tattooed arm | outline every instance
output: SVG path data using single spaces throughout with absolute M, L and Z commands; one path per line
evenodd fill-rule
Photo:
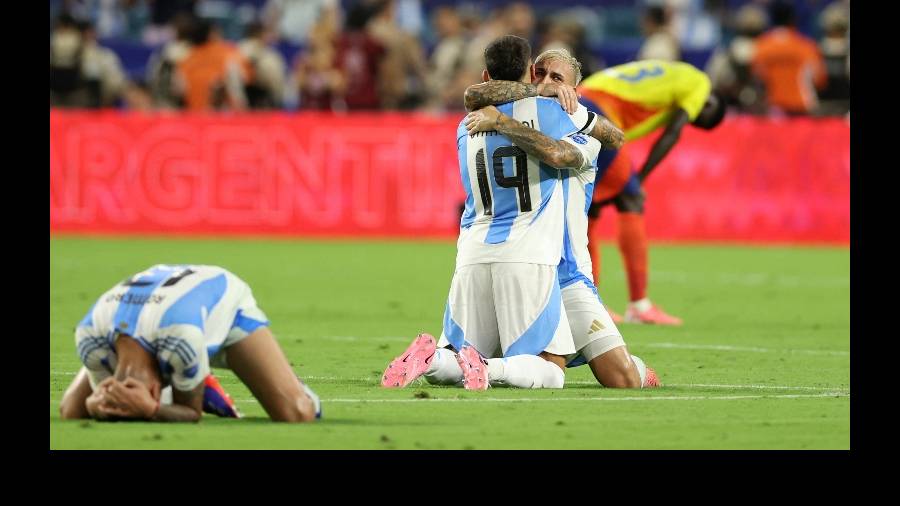
M 593 129 L 590 135 L 601 142 L 602 149 L 617 149 L 621 148 L 625 141 L 624 132 L 614 125 L 604 117 L 600 116 Z
M 565 110 L 570 114 L 574 113 L 578 106 L 577 95 L 573 87 L 566 85 L 559 85 L 555 83 L 546 83 L 536 85 L 511 81 L 492 80 L 480 84 L 469 86 L 466 90 L 464 98 L 466 110 L 473 111 L 491 105 L 496 105 L 535 96 L 558 97 Z
M 530 155 L 542 161 L 555 168 L 564 169 L 572 168 L 577 169 L 583 167 L 585 162 L 583 153 L 572 144 L 564 141 L 558 141 L 503 114 L 493 106 L 489 106 L 469 114 L 466 119 L 466 127 L 470 134 L 494 130 L 507 137 L 517 146 Z
M 569 114 L 574 113 L 578 106 L 577 94 L 572 86 L 550 83 L 536 85 L 517 82 L 493 80 L 468 87 L 465 94 L 465 106 L 468 111 L 472 111 L 492 105 L 500 104 L 535 96 L 558 96 L 564 107 Z M 624 143 L 624 133 L 618 128 L 603 117 L 599 117 L 590 135 L 601 142 L 602 149 L 619 149 Z

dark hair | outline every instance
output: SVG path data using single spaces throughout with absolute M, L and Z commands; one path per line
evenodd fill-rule
M 207 43 L 210 37 L 212 29 L 212 22 L 206 19 L 197 19 L 194 24 L 190 32 L 189 40 L 194 45 L 201 45 Z
M 345 27 L 347 31 L 359 31 L 363 30 L 372 17 L 376 14 L 376 10 L 377 6 L 371 5 L 365 2 L 360 2 L 352 6 L 347 14 L 345 22 Z
M 54 27 L 57 28 L 75 28 L 79 27 L 78 21 L 68 12 L 62 12 L 56 19 Z
M 492 79 L 512 81 L 519 81 L 529 66 L 531 58 L 531 49 L 530 44 L 526 39 L 512 35 L 505 35 L 491 42 L 486 48 L 484 54 L 485 65 L 489 74 Z
M 177 40 L 184 41 L 190 40 L 193 29 L 196 22 L 196 18 L 193 14 L 186 12 L 180 12 L 174 16 L 170 22 L 170 24 L 174 27 Z
M 83 33 L 86 32 L 94 32 L 95 30 L 94 24 L 89 20 L 79 20 L 77 23 L 77 29 Z
M 772 26 L 790 26 L 794 24 L 794 9 L 792 5 L 783 1 L 776 1 L 770 6 L 769 13 Z
M 664 8 L 660 6 L 649 6 L 645 11 L 644 16 L 656 25 L 661 26 L 666 24 L 667 20 L 667 14 Z
M 244 38 L 255 38 L 261 36 L 264 32 L 264 24 L 258 21 L 254 21 L 244 26 Z
M 716 98 L 715 103 L 715 107 L 708 117 L 704 118 L 705 121 L 695 123 L 696 126 L 708 130 L 713 129 L 721 123 L 725 115 L 727 107 L 726 98 L 724 95 L 716 91 L 713 91 L 710 96 Z M 700 116 L 696 119 L 699 120 L 704 117 Z

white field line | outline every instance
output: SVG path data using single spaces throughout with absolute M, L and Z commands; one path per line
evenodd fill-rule
M 718 400 L 778 399 L 834 398 L 849 398 L 850 394 L 842 392 L 827 392 L 818 394 L 794 394 L 760 395 L 701 396 L 689 396 L 603 397 L 563 397 L 541 398 L 507 398 L 485 397 L 463 398 L 389 399 L 330 398 L 324 398 L 320 400 L 324 403 L 412 403 L 437 402 L 540 402 L 593 401 L 685 401 Z M 256 403 L 256 399 L 239 398 L 234 401 L 240 403 Z M 59 402 L 59 399 L 50 398 L 50 403 Z
M 750 347 L 723 345 L 711 345 L 680 343 L 661 342 L 659 343 L 645 343 L 634 346 L 637 348 L 642 347 L 659 348 L 709 350 L 743 352 L 766 353 L 781 353 L 840 356 L 849 356 L 849 351 L 829 350 L 789 349 L 779 349 L 756 347 Z
M 849 351 L 802 349 L 780 349 L 759 347 L 704 344 L 658 342 L 660 343 L 647 343 L 636 345 L 636 347 L 646 346 L 647 347 L 681 349 L 688 349 L 745 352 L 766 353 L 780 353 L 841 356 L 849 356 Z M 376 337 L 344 336 L 324 336 L 318 339 L 347 342 L 367 341 L 372 342 L 385 341 L 411 342 L 411 337 L 394 336 Z M 286 339 L 293 339 L 290 335 Z
M 837 392 L 848 392 L 850 388 L 842 387 L 797 386 L 779 385 L 756 385 L 752 384 L 748 385 L 728 384 L 698 384 L 694 383 L 682 384 L 675 383 L 675 384 L 666 383 L 662 386 L 667 387 L 710 389 L 760 389 L 765 390 L 769 389 L 776 390 L 807 390 Z M 594 384 L 597 382 L 585 381 L 569 382 L 567 384 Z
M 708 384 L 686 383 L 665 383 L 663 387 L 669 387 L 705 389 L 724 389 L 729 390 L 733 389 L 790 390 L 836 391 L 848 392 L 849 388 L 843 387 L 803 386 L 779 385 L 741 384 Z M 346 377 L 324 376 L 300 376 L 305 380 L 338 381 L 378 381 L 381 379 L 375 376 L 367 377 Z M 581 381 L 567 381 L 566 385 L 598 385 L 597 381 L 583 380 Z
M 718 284 L 751 286 L 774 285 L 782 287 L 850 287 L 850 276 L 834 276 L 804 277 L 793 275 L 785 275 L 762 272 L 721 273 L 714 277 L 705 274 L 682 271 L 652 271 L 650 274 L 654 282 L 660 282 L 668 284 L 682 284 L 697 280 L 707 283 L 714 282 Z M 612 273 L 613 278 L 624 280 L 625 276 L 623 272 Z
M 842 397 L 849 397 L 849 394 L 840 392 L 828 392 L 819 394 L 794 394 L 760 395 L 705 396 L 684 396 L 608 397 L 565 397 L 543 398 L 497 398 L 493 397 L 483 398 L 439 398 L 417 399 L 347 399 L 343 398 L 323 399 L 323 402 L 357 403 L 359 402 L 402 403 L 428 401 L 439 402 L 544 402 L 567 401 L 642 401 L 665 400 L 732 400 L 755 399 L 786 399 L 809 398 Z
M 709 350 L 738 352 L 771 353 L 803 354 L 816 355 L 849 356 L 850 352 L 837 350 L 793 349 L 782 349 L 746 346 L 738 346 L 711 344 L 702 344 L 659 342 L 636 344 L 636 348 L 644 347 L 657 348 L 680 349 Z M 318 339 L 343 342 L 354 342 L 363 341 L 374 342 L 383 341 L 412 342 L 412 337 L 394 336 L 375 337 L 345 336 L 332 336 L 312 337 L 292 336 L 283 336 L 283 340 L 307 339 L 311 341 Z
M 849 393 L 849 388 L 843 387 L 803 386 L 779 385 L 739 384 L 715 384 L 681 383 L 666 383 L 663 387 L 673 387 L 691 389 L 720 389 L 724 390 L 745 389 L 772 390 L 802 390 L 823 391 L 839 393 Z M 375 382 L 380 379 L 374 376 L 368 377 L 313 376 L 307 376 L 305 375 L 300 378 L 309 381 L 367 381 Z M 581 381 L 571 381 L 565 383 L 568 385 L 597 385 L 596 381 L 583 380 Z M 77 373 L 66 371 L 51 371 L 50 374 L 56 376 L 73 376 Z

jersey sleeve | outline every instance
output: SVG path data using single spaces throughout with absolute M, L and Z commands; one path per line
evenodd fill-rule
M 168 326 L 165 333 L 157 337 L 156 341 L 157 349 L 157 358 L 164 375 L 168 375 L 173 388 L 180 391 L 189 391 L 201 384 L 209 373 L 209 361 L 204 342 L 203 330 L 194 325 L 186 324 Z
M 576 126 L 580 126 L 578 133 L 586 134 L 590 135 L 590 134 L 598 120 L 597 114 L 595 112 L 588 110 L 586 106 L 579 102 L 577 110 L 569 116 L 572 121 Z
M 701 71 L 693 69 L 684 72 L 676 89 L 675 104 L 686 111 L 690 120 L 693 121 L 697 118 L 710 94 L 711 88 L 711 83 L 707 75 Z
M 95 389 L 100 382 L 112 375 L 112 350 L 106 337 L 97 334 L 92 326 L 82 324 L 77 327 L 75 333 L 76 350 L 82 363 L 87 371 L 91 388 Z
M 579 168 L 572 169 L 579 172 L 596 170 L 596 161 L 601 148 L 601 142 L 587 134 L 579 132 L 575 132 L 566 136 L 562 140 L 576 147 L 583 154 L 583 164 Z

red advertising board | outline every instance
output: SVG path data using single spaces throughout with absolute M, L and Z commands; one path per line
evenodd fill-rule
M 155 114 L 53 110 L 50 115 L 50 232 L 86 233 L 247 234 L 307 236 L 450 237 L 457 235 L 462 190 L 455 146 L 455 131 L 461 115 L 436 116 L 394 113 L 348 115 L 275 113 L 222 115 Z M 647 225 L 651 239 L 847 243 L 849 239 L 849 123 L 840 119 L 765 119 L 733 116 L 712 133 L 687 128 L 678 145 L 647 181 Z M 653 139 L 637 141 L 632 151 L 639 162 L 645 157 Z M 614 226 L 613 212 L 606 211 L 608 229 Z

